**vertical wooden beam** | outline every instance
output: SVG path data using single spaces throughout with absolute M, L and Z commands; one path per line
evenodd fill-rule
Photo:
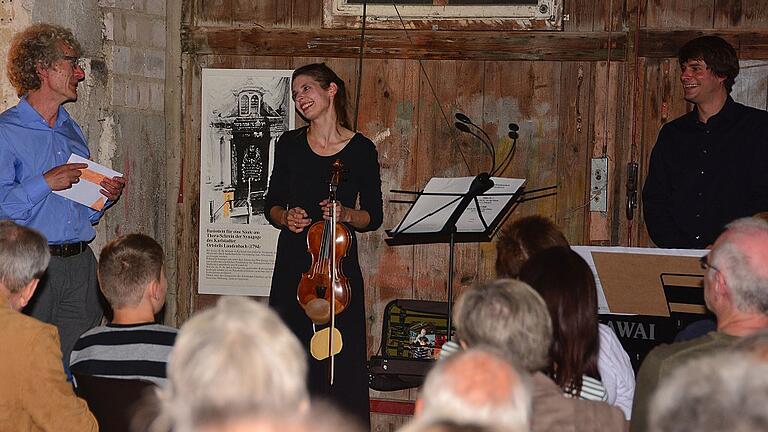
M 618 120 L 621 110 L 620 88 L 623 88 L 623 62 L 597 62 L 593 81 L 590 85 L 594 90 L 594 125 L 591 143 L 591 158 L 606 158 L 608 162 L 608 172 L 604 173 L 609 181 L 606 190 L 598 192 L 603 196 L 607 196 L 607 210 L 603 212 L 589 211 L 589 244 L 611 245 L 612 211 L 616 201 L 612 199 L 614 194 L 624 192 L 612 187 L 614 178 L 621 168 L 616 166 L 616 137 L 622 133 L 618 128 Z M 594 199 L 593 192 L 590 188 L 590 199 Z M 587 187 L 591 187 L 591 174 Z
M 611 237 L 612 245 L 637 246 L 638 225 L 642 225 L 642 217 L 640 207 L 642 183 L 643 177 L 638 178 L 637 206 L 632 212 L 632 220 L 627 218 L 627 204 L 628 198 L 626 187 L 628 176 L 628 162 L 637 162 L 638 154 L 637 146 L 640 141 L 640 121 L 641 99 L 646 87 L 643 81 L 642 66 L 642 61 L 638 56 L 638 46 L 637 41 L 640 28 L 647 24 L 647 0 L 627 0 L 627 16 L 628 30 L 626 43 L 625 72 L 626 76 L 624 90 L 621 98 L 625 109 L 622 113 L 623 132 L 623 146 L 616 151 L 616 158 L 613 187 L 615 192 L 611 199 L 613 222 Z
M 620 89 L 624 89 L 625 78 L 624 57 L 613 51 L 609 51 L 607 60 L 595 63 L 594 81 L 589 85 L 594 89 L 594 127 L 591 141 L 592 149 L 591 158 L 606 158 L 608 162 L 608 183 L 605 191 L 600 191 L 601 195 L 607 196 L 607 210 L 603 212 L 589 212 L 588 231 L 589 244 L 610 245 L 612 240 L 612 230 L 614 223 L 614 195 L 623 193 L 623 190 L 616 188 L 616 178 L 620 168 L 617 161 L 617 148 L 623 141 L 623 132 L 620 121 L 624 106 Z M 609 0 L 600 4 L 599 13 L 596 14 L 593 30 L 609 31 L 609 39 L 619 36 L 627 26 L 626 1 Z M 587 186 L 590 190 L 589 199 L 593 199 L 591 188 L 591 169 Z M 609 40 L 609 47 L 614 43 Z M 592 161 L 586 161 L 590 166 Z
M 198 285 L 198 238 L 200 148 L 201 70 L 198 57 L 183 53 L 182 60 L 184 83 L 184 91 L 182 95 L 182 123 L 181 142 L 177 150 L 180 155 L 180 172 L 179 177 L 180 187 L 175 215 L 177 222 L 176 230 L 177 234 L 177 278 L 178 284 L 177 315 L 181 323 L 194 312 L 194 303 Z
M 166 192 L 165 196 L 166 222 L 166 237 L 164 243 L 169 246 L 165 249 L 166 275 L 168 286 L 168 301 L 166 302 L 164 322 L 177 327 L 182 321 L 178 315 L 178 301 L 182 295 L 177 277 L 179 271 L 177 251 L 178 247 L 178 203 L 181 153 L 178 151 L 181 141 L 182 109 L 182 94 L 181 45 L 180 32 L 182 17 L 182 6 L 183 0 L 166 0 L 166 48 L 164 110 L 165 118 L 165 128 Z
M 584 62 L 563 62 L 561 73 L 560 138 L 557 155 L 558 169 L 557 222 L 570 242 L 574 244 L 583 244 L 587 239 L 586 222 L 589 208 L 588 191 L 589 166 L 587 162 L 591 154 L 590 137 L 592 125 L 591 87 L 593 64 Z

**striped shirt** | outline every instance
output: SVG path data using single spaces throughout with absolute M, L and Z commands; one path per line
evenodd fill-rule
M 581 392 L 579 396 L 579 399 L 608 402 L 608 396 L 606 390 L 601 381 L 586 375 L 582 375 L 582 385 Z
M 166 380 L 166 364 L 175 340 L 178 329 L 153 323 L 127 325 L 111 324 L 94 328 L 83 334 L 76 343 L 70 357 L 70 366 L 72 373 L 113 378 L 149 380 L 161 386 Z

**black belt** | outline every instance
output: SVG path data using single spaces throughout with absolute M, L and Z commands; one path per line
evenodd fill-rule
M 81 241 L 82 242 L 59 244 L 50 244 L 49 247 L 51 255 L 61 257 L 68 257 L 72 256 L 77 255 L 85 251 L 88 247 L 88 243 Z

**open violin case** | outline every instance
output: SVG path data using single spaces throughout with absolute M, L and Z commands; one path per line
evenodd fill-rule
M 381 342 L 377 355 L 371 357 L 368 363 L 369 377 L 369 388 L 380 391 L 391 391 L 417 387 L 422 384 L 426 375 L 439 356 L 441 349 L 447 338 L 447 303 L 443 302 L 416 300 L 395 299 L 386 305 L 383 318 Z

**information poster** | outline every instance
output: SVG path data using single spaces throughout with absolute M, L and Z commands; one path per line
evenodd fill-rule
M 202 89 L 199 239 L 199 293 L 258 296 L 265 296 L 269 293 L 279 231 L 270 225 L 265 216 L 264 200 L 273 163 L 275 143 L 282 133 L 294 127 L 294 111 L 290 83 L 292 70 L 216 69 L 202 69 Z

